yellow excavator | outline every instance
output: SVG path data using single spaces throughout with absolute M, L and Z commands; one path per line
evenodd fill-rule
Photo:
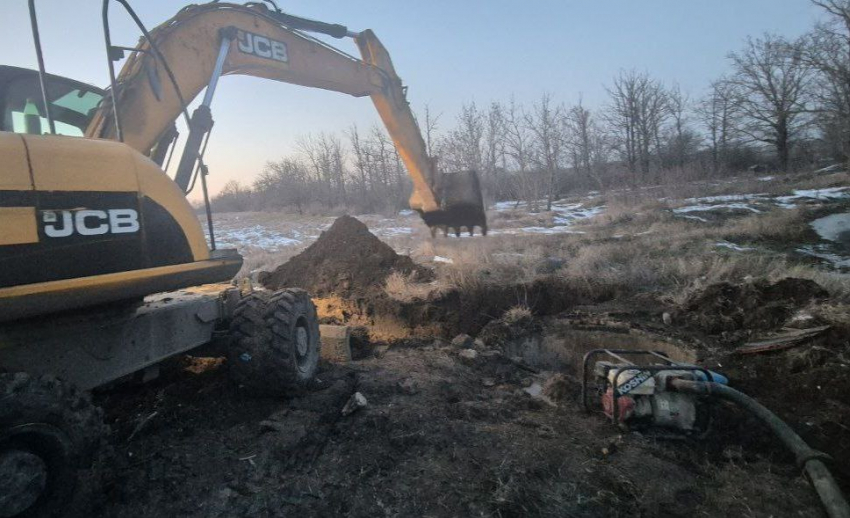
M 59 514 L 74 494 L 74 481 L 96 452 L 104 430 L 100 414 L 83 391 L 153 368 L 160 360 L 209 342 L 215 331 L 229 327 L 228 365 L 241 389 L 264 393 L 302 388 L 313 378 L 318 360 L 319 328 L 314 307 L 304 290 L 288 289 L 273 293 L 240 289 L 228 284 L 243 262 L 236 250 L 219 250 L 215 245 L 203 157 L 213 122 L 211 104 L 220 77 L 240 74 L 345 93 L 357 97 L 370 96 L 414 183 L 410 205 L 433 231 L 487 230 L 481 193 L 475 172 L 441 173 L 429 155 L 387 51 L 371 30 L 353 32 L 345 27 L 292 16 L 279 10 L 271 0 L 241 5 L 215 2 L 187 7 L 149 32 L 126 0 L 103 0 L 102 14 L 111 85 L 107 90 L 46 73 L 34 0 L 28 0 L 39 70 L 0 66 L 0 428 L 0 517 Z M 112 45 L 108 9 L 114 2 L 123 7 L 144 34 L 138 45 L 131 48 Z M 173 179 L 165 173 L 178 136 L 175 120 L 185 118 L 189 131 Z M 186 195 L 199 182 L 203 190 L 210 243 Z M 308 34 L 353 39 L 362 57 L 351 56 Z M 203 101 L 190 116 L 187 105 L 204 91 Z M 131 52 L 117 76 L 114 69 L 127 50 Z

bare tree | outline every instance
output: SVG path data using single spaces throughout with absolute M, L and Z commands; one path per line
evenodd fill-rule
M 298 214 L 303 214 L 305 206 L 311 201 L 308 176 L 305 166 L 295 158 L 284 158 L 275 162 L 268 162 L 254 184 L 254 192 L 266 198 L 266 204 L 274 208 L 295 207 Z
M 430 157 L 435 158 L 434 149 L 435 134 L 437 130 L 439 120 L 442 114 L 433 115 L 431 112 L 430 105 L 426 103 L 424 110 L 424 125 L 426 148 L 427 153 Z
M 298 140 L 298 148 L 310 163 L 316 178 L 323 188 L 325 197 L 330 205 L 345 204 L 347 201 L 345 161 L 342 143 L 338 136 L 324 132 L 317 135 L 308 135 Z
M 463 105 L 456 121 L 456 127 L 451 130 L 443 141 L 441 149 L 442 153 L 441 157 L 446 169 L 453 171 L 472 170 L 481 171 L 483 162 L 483 151 L 482 147 L 485 130 L 485 123 L 484 116 L 474 102 Z
M 667 147 L 670 162 L 682 172 L 689 161 L 690 155 L 694 153 L 698 144 L 698 140 L 695 133 L 690 130 L 689 125 L 690 100 L 688 95 L 682 92 L 678 85 L 674 85 L 667 93 L 668 108 L 671 121 L 670 136 Z
M 504 114 L 504 149 L 506 156 L 511 159 L 516 178 L 513 183 L 514 197 L 518 200 L 526 200 L 529 210 L 537 211 L 536 202 L 540 199 L 542 190 L 534 172 L 530 170 L 532 154 L 532 142 L 533 136 L 526 123 L 526 117 L 522 107 L 517 104 L 515 99 L 512 95 Z
M 601 175 L 604 165 L 608 160 L 608 150 L 609 146 L 605 134 L 598 124 L 592 112 L 583 106 L 582 99 L 568 110 L 566 116 L 568 144 L 572 158 L 573 166 L 579 176 L 585 177 L 594 181 L 600 190 L 604 190 L 604 182 Z
M 818 120 L 824 139 L 830 147 L 834 154 L 839 155 L 850 165 L 850 0 L 812 0 L 814 5 L 822 8 L 831 17 L 828 21 L 817 24 L 808 38 L 803 55 L 807 62 L 817 70 L 823 80 L 817 82 L 818 88 L 812 89 L 818 106 Z
M 734 85 L 724 78 L 712 82 L 709 93 L 698 104 L 696 112 L 707 131 L 712 164 L 712 172 L 716 174 L 724 170 L 728 165 L 728 155 L 730 147 L 735 136 L 735 128 L 734 124 L 738 117 L 736 100 L 737 96 L 734 90 Z
M 489 184 L 497 192 L 502 190 L 504 180 L 499 176 L 500 162 L 504 170 L 504 160 L 505 156 L 504 145 L 506 124 L 504 110 L 501 104 L 497 102 L 491 102 L 485 118 L 484 146 L 482 175 L 485 180 L 485 185 Z
M 607 120 L 616 140 L 622 158 L 632 175 L 633 183 L 636 185 L 639 171 L 644 181 L 648 179 L 653 157 L 657 157 L 661 146 L 661 130 L 669 115 L 669 95 L 663 85 L 646 74 L 633 71 L 622 71 L 614 80 L 612 87 L 608 89 L 611 103 L 607 111 Z
M 778 36 L 766 35 L 758 39 L 749 39 L 743 51 L 730 53 L 734 71 L 729 80 L 735 87 L 737 108 L 742 117 L 740 128 L 742 132 L 754 140 L 772 145 L 776 153 L 780 169 L 787 172 L 790 167 L 790 153 L 793 142 L 803 129 L 807 121 L 807 94 L 810 86 L 811 70 L 804 59 L 803 48 L 800 43 L 792 43 Z
M 545 173 L 546 181 L 546 188 L 547 210 L 551 210 L 552 203 L 557 189 L 557 174 L 561 166 L 566 138 L 565 131 L 565 111 L 563 105 L 555 105 L 550 94 L 543 94 L 539 102 L 534 105 L 532 112 L 526 115 L 526 124 L 534 137 L 532 158 L 536 164 Z

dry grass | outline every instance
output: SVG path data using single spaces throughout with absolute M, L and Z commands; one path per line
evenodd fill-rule
M 398 272 L 393 272 L 386 278 L 384 288 L 385 293 L 393 299 L 398 301 L 407 303 L 422 300 L 437 296 L 446 289 L 445 285 L 438 282 L 426 283 L 416 282 L 412 275 L 408 276 Z
M 532 316 L 532 310 L 526 305 L 517 305 L 510 308 L 503 314 L 502 319 L 505 323 L 513 324 L 530 319 Z
M 808 224 L 807 211 L 801 207 L 794 209 L 778 209 L 765 213 L 727 221 L 720 229 L 724 239 L 734 240 L 761 241 L 761 240 L 780 241 L 787 243 L 799 243 L 807 241 L 814 233 Z
M 388 277 L 384 289 L 391 298 L 405 302 L 426 299 L 440 290 L 457 289 L 474 293 L 491 286 L 528 283 L 551 274 L 577 292 L 595 299 L 649 294 L 668 304 L 682 304 L 693 292 L 718 281 L 740 282 L 747 277 L 777 279 L 790 276 L 811 279 L 825 287 L 836 302 L 850 303 L 850 276 L 797 262 L 785 253 L 800 244 L 817 240 L 808 224 L 813 212 L 806 208 L 789 209 L 775 208 L 759 214 L 732 215 L 706 222 L 683 219 L 670 211 L 686 198 L 741 193 L 788 194 L 795 189 L 832 187 L 850 182 L 847 172 L 829 175 L 777 176 L 767 183 L 754 177 L 666 185 L 640 189 L 611 191 L 592 199 L 578 198 L 573 201 L 606 205 L 604 213 L 575 223 L 582 234 L 532 235 L 492 235 L 482 239 L 430 239 L 424 226 L 408 218 L 404 224 L 414 227 L 414 233 L 381 238 L 418 262 L 433 264 L 437 274 L 436 284 L 421 284 L 396 273 Z M 492 226 L 551 226 L 553 214 L 548 212 L 529 214 L 522 208 L 490 213 Z M 298 248 L 272 253 L 250 250 L 246 257 L 243 273 L 258 269 L 270 270 L 296 253 Z M 402 224 L 379 216 L 367 216 L 369 223 L 380 229 Z M 731 250 L 717 245 L 725 241 L 753 249 L 744 251 Z M 451 263 L 432 263 L 434 255 L 451 259 Z M 319 220 L 309 220 L 310 225 L 318 226 Z

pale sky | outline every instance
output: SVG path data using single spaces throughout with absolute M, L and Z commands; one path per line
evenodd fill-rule
M 821 14 L 808 0 L 505 0 L 439 0 L 417 1 L 387 0 L 277 0 L 284 12 L 347 26 L 354 31 L 372 28 L 388 49 L 400 76 L 409 88 L 408 97 L 417 113 L 428 103 L 434 112 L 442 113 L 441 126 L 449 126 L 462 103 L 472 101 L 484 105 L 492 100 L 506 100 L 513 94 L 519 102 L 532 103 L 546 91 L 567 104 L 582 99 L 591 108 L 605 103 L 605 87 L 622 68 L 644 71 L 669 84 L 676 82 L 693 97 L 701 95 L 710 81 L 728 70 L 727 52 L 740 48 L 748 35 L 756 36 L 769 32 L 795 38 L 808 30 Z M 249 184 L 266 162 L 293 152 L 298 137 L 307 133 L 340 132 L 355 123 L 365 128 L 379 121 L 370 100 L 248 77 L 230 76 L 221 80 L 211 109 L 216 123 L 206 158 L 211 170 L 211 191 L 216 192 L 231 178 Z M 47 71 L 104 87 L 109 83 L 100 20 L 101 0 L 36 0 Z M 26 0 L 0 0 L 2 64 L 37 68 L 31 37 Z M 181 0 L 130 0 L 149 29 L 168 19 L 189 2 Z M 116 2 L 111 9 L 113 44 L 134 46 L 140 34 Z M 359 56 L 352 40 L 330 40 L 344 51 Z

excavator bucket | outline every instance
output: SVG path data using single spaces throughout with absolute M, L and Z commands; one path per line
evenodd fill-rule
M 432 236 L 436 234 L 437 230 L 441 230 L 445 235 L 452 234 L 459 236 L 465 229 L 472 236 L 476 226 L 480 227 L 483 235 L 487 234 L 487 225 L 479 179 L 475 171 L 471 170 L 455 173 L 443 174 L 440 178 L 437 190 L 440 201 L 440 209 L 433 211 L 420 210 L 420 214 L 426 224 L 430 227 Z

